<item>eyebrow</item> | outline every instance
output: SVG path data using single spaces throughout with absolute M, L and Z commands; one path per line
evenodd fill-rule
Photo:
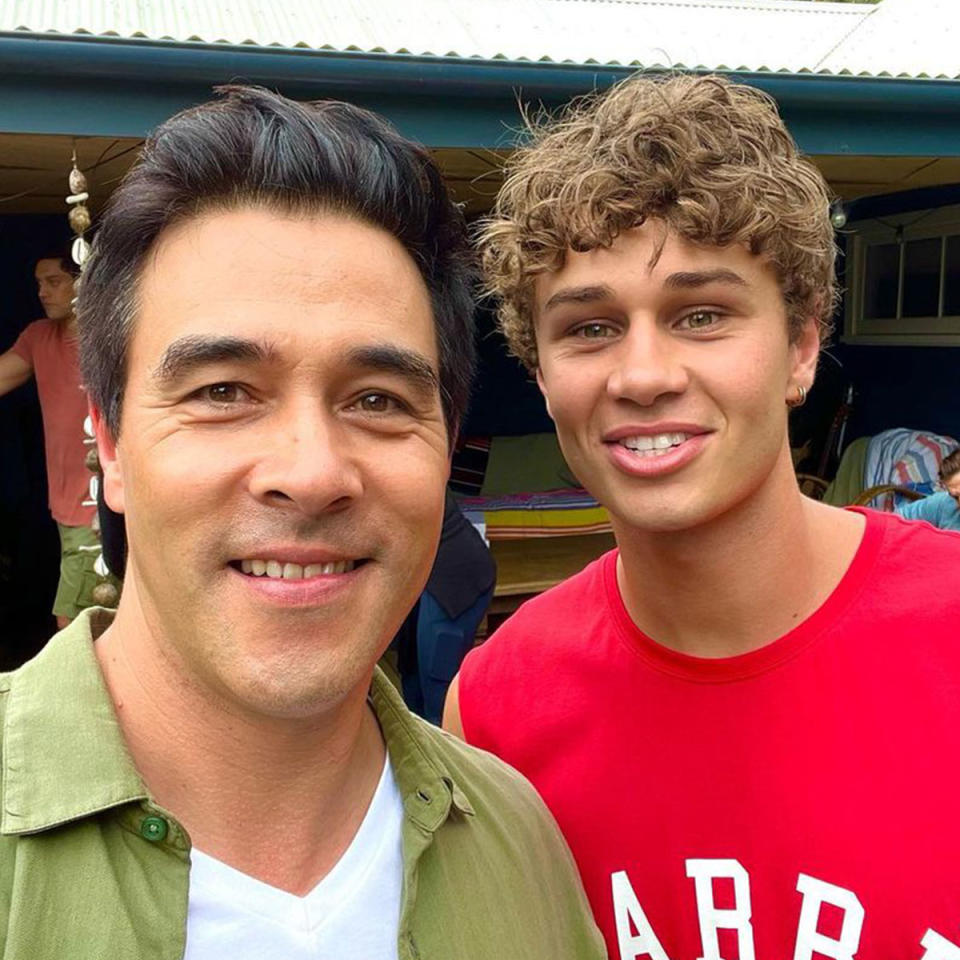
M 588 286 L 565 288 L 558 291 L 549 298 L 540 312 L 544 313 L 559 305 L 572 304 L 591 303 L 613 298 L 615 293 L 609 286 L 601 284 Z
M 238 337 L 191 335 L 176 340 L 168 346 L 153 374 L 154 379 L 165 385 L 173 384 L 197 368 L 213 364 L 235 361 L 245 363 L 266 362 L 276 358 L 276 351 L 271 344 Z
M 664 281 L 663 286 L 670 289 L 691 289 L 701 287 L 713 283 L 724 283 L 737 286 L 748 286 L 747 281 L 734 271 L 724 268 L 718 268 L 713 270 L 698 272 L 676 272 L 669 275 Z
M 423 355 L 415 351 L 390 344 L 381 344 L 354 348 L 350 350 L 347 356 L 348 362 L 355 366 L 398 375 L 406 380 L 423 393 L 431 393 L 440 389 L 439 377 L 430 361 Z

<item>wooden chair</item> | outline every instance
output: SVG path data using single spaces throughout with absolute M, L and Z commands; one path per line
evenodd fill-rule
M 856 499 L 852 505 L 865 506 L 877 497 L 889 493 L 893 493 L 910 501 L 923 500 L 925 495 L 910 488 L 894 484 L 879 484 L 871 487 L 863 491 Z
M 816 500 L 821 500 L 829 484 L 827 480 L 821 477 L 805 473 L 798 473 L 797 478 L 798 484 L 802 493 L 809 498 Z

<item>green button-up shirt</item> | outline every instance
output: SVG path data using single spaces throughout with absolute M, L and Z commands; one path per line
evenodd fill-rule
M 110 621 L 106 611 L 88 611 L 51 640 L 39 656 L 13 673 L 0 674 L 0 777 L 0 939 L 2 960 L 182 960 L 185 944 L 191 848 L 189 836 L 172 814 L 154 804 L 130 757 L 94 653 L 93 641 Z M 606 956 L 569 853 L 545 807 L 525 779 L 492 756 L 469 747 L 410 714 L 389 682 L 378 672 L 370 692 L 405 808 L 403 831 L 404 879 L 398 950 L 399 960 L 600 960 Z

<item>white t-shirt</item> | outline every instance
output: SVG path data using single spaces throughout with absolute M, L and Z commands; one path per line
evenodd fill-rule
M 388 759 L 367 813 L 352 843 L 328 875 L 303 898 L 263 883 L 196 849 L 192 850 L 185 960 L 343 960 L 396 960 L 403 874 L 402 839 L 403 804 Z

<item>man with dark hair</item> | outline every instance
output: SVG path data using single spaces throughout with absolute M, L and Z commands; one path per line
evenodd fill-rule
M 956 448 L 942 460 L 939 472 L 939 482 L 942 489 L 922 499 L 901 505 L 897 510 L 898 514 L 907 519 L 925 521 L 938 528 L 956 531 L 960 531 L 960 448 Z
M 124 517 L 128 550 L 124 589 L 116 615 L 90 610 L 52 640 L 36 659 L 0 681 L 4 733 L 0 833 L 0 924 L 8 960 L 336 958 L 340 960 L 548 960 L 605 956 L 569 854 L 540 798 L 514 771 L 412 716 L 375 664 L 425 584 L 438 540 L 451 444 L 466 405 L 472 368 L 471 295 L 464 225 L 431 159 L 371 113 L 340 103 L 299 104 L 258 89 L 228 88 L 218 100 L 177 115 L 154 134 L 102 220 L 79 297 L 82 366 L 91 401 L 108 505 Z
M 534 131 L 528 147 L 517 152 L 483 241 L 488 280 L 502 299 L 501 320 L 511 346 L 538 379 L 570 469 L 609 511 L 618 547 L 563 584 L 524 605 L 491 639 L 468 655 L 448 701 L 446 723 L 530 776 L 566 834 L 615 960 L 955 960 L 960 957 L 960 822 L 956 810 L 960 741 L 959 538 L 887 514 L 834 509 L 801 496 L 793 470 L 787 431 L 788 414 L 809 392 L 835 303 L 834 243 L 826 185 L 817 169 L 800 155 L 769 96 L 721 77 L 637 75 Z
M 44 427 L 49 509 L 57 524 L 61 543 L 60 579 L 52 611 L 61 630 L 84 609 L 93 604 L 93 590 L 99 579 L 94 569 L 98 541 L 91 527 L 95 509 L 88 505 L 90 473 L 86 470 L 83 423 L 87 415 L 87 400 L 80 384 L 77 342 L 77 323 L 74 311 L 75 281 L 79 269 L 70 258 L 55 252 L 37 259 L 35 269 L 38 295 L 46 317 L 30 323 L 9 350 L 0 355 L 0 397 L 31 379 L 36 379 Z

